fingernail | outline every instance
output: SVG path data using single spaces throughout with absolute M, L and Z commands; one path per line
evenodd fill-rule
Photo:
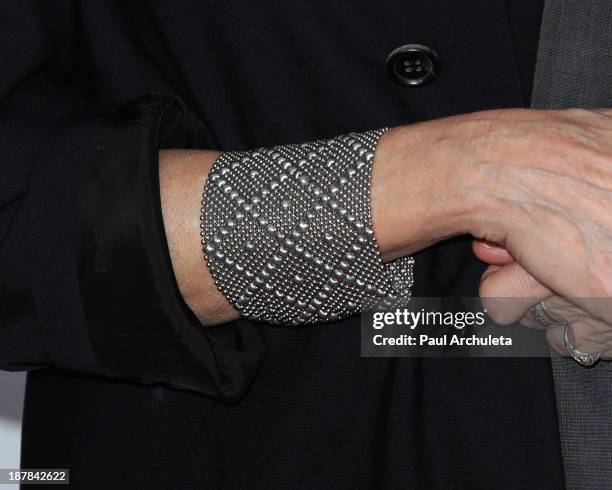
M 483 240 L 481 243 L 485 248 L 493 249 L 496 248 L 502 248 L 501 246 L 493 242 Z

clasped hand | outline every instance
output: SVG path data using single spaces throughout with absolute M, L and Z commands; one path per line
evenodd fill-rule
M 500 323 L 518 322 L 530 328 L 545 328 L 548 342 L 555 351 L 564 356 L 568 355 L 568 343 L 581 353 L 601 353 L 601 359 L 612 359 L 612 269 L 612 231 L 610 218 L 612 214 L 612 123 L 610 110 L 594 111 L 565 111 L 554 113 L 549 129 L 535 133 L 541 140 L 539 148 L 534 149 L 534 161 L 543 156 L 548 162 L 530 171 L 523 178 L 512 182 L 525 182 L 520 192 L 526 195 L 515 204 L 524 208 L 526 228 L 514 236 L 507 236 L 505 247 L 480 240 L 474 241 L 474 253 L 489 265 L 482 278 L 480 292 L 482 297 L 496 299 L 487 301 L 488 312 Z M 546 313 L 558 322 L 543 322 L 532 308 L 543 300 Z M 532 241 L 524 236 L 529 232 L 536 237 Z M 525 246 L 517 244 L 518 239 L 525 239 Z
M 480 293 L 483 298 L 523 298 L 511 301 L 488 301 L 487 308 L 495 321 L 506 324 L 519 321 L 529 326 L 539 326 L 528 310 L 543 299 L 556 318 L 572 323 L 573 345 L 581 352 L 603 352 L 603 358 L 612 358 L 612 109 L 593 110 L 575 109 L 557 111 L 543 110 L 511 109 L 479 112 L 396 128 L 382 138 L 373 172 L 372 203 L 375 230 L 380 239 L 382 255 L 388 259 L 420 250 L 433 243 L 457 234 L 470 234 L 478 239 L 474 246 L 475 254 L 490 265 L 482 279 Z M 552 347 L 562 354 L 567 354 L 560 324 L 549 328 L 547 335 Z M 409 213 L 398 202 L 411 202 Z

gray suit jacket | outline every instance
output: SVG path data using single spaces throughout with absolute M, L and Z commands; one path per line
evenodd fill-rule
M 598 107 L 612 107 L 612 0 L 547 0 L 543 17 L 534 84 L 532 107 L 537 108 Z M 567 489 L 573 490 L 612 489 L 612 362 L 601 362 L 593 368 L 584 368 L 570 359 L 558 358 L 552 360 Z

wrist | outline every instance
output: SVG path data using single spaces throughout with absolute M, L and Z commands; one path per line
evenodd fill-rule
M 237 314 L 217 289 L 203 260 L 200 242 L 200 215 L 198 211 L 201 206 L 201 198 L 204 181 L 219 153 L 205 150 L 161 150 L 159 156 L 160 193 L 166 238 L 175 277 L 182 296 L 186 303 L 203 324 L 212 325 L 237 318 Z
M 398 257 L 412 254 L 445 239 L 468 232 L 472 225 L 478 205 L 476 201 L 478 193 L 472 191 L 474 181 L 469 168 L 462 168 L 462 160 L 456 149 L 445 140 L 444 120 L 394 128 L 385 133 L 380 140 L 375 154 L 372 176 L 371 201 L 373 226 L 383 261 L 388 261 Z

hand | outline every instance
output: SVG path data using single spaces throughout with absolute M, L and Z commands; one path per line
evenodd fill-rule
M 383 135 L 375 152 L 371 196 L 373 228 L 384 260 L 414 253 L 445 238 L 461 234 L 469 234 L 502 243 L 521 266 L 540 282 L 562 297 L 612 297 L 612 186 L 612 113 L 608 111 L 560 111 L 498 110 L 453 117 L 393 129 Z M 211 325 L 237 318 L 237 312 L 217 290 L 202 259 L 199 243 L 199 204 L 202 182 L 218 153 L 203 151 L 160 151 L 160 178 L 162 205 L 170 252 L 178 284 L 188 304 L 204 324 Z M 612 321 L 611 312 L 589 310 L 597 319 Z
M 481 285 L 481 292 L 483 303 L 489 314 L 499 324 L 509 324 L 518 321 L 525 326 L 536 329 L 546 329 L 546 336 L 550 346 L 562 356 L 568 356 L 564 338 L 563 323 L 569 323 L 571 336 L 570 340 L 576 350 L 586 353 L 601 353 L 601 359 L 612 359 L 612 326 L 603 322 L 595 320 L 588 312 L 578 307 L 570 301 L 555 295 L 514 261 L 506 249 L 492 243 L 476 240 L 472 247 L 477 257 L 490 265 L 483 275 Z M 541 301 L 545 301 L 546 311 L 560 321 L 557 324 L 545 327 L 534 315 L 530 308 Z M 610 301 L 605 299 L 600 301 Z
M 587 299 L 612 297 L 612 134 L 612 110 L 589 111 L 585 110 L 543 111 L 514 109 L 482 112 L 398 128 L 383 136 L 373 170 L 372 206 L 374 226 L 384 257 L 392 258 L 406 252 L 413 252 L 443 238 L 462 232 L 500 243 L 529 275 L 557 295 L 574 299 L 578 306 L 587 310 L 596 319 L 612 324 L 612 310 L 604 302 L 595 304 Z

